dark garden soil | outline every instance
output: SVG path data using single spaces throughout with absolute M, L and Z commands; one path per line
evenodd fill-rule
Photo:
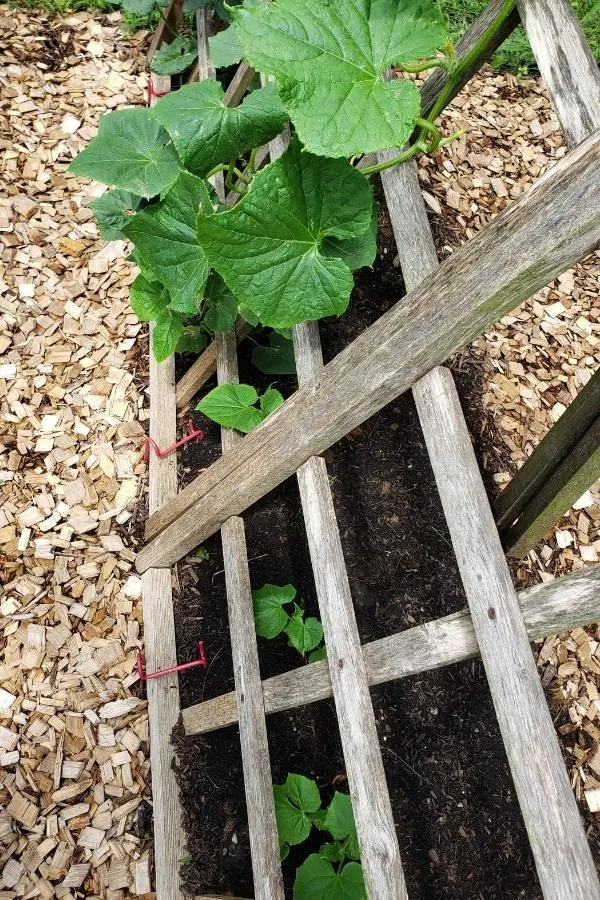
M 410 898 L 537 900 L 541 895 L 480 661 L 472 661 L 376 688 L 372 694 Z M 414 404 L 409 392 L 364 424 L 326 454 L 361 638 L 364 643 L 464 608 L 464 594 Z M 189 891 L 253 896 L 238 730 L 232 727 L 200 738 L 176 737 L 180 761 L 179 779 L 189 841 L 183 874 Z M 231 690 L 233 683 L 220 538 L 216 536 L 205 543 L 208 561 L 189 557 L 178 566 L 180 589 L 175 606 L 179 661 L 194 658 L 196 640 L 205 640 L 210 663 L 208 671 L 193 669 L 180 679 L 183 708 Z M 294 583 L 310 614 L 319 615 L 296 482 L 290 479 L 244 515 L 253 586 Z M 267 718 L 274 782 L 282 782 L 290 771 L 315 778 L 325 799 L 347 786 L 333 700 Z M 321 331 L 326 358 L 331 358 L 404 294 L 389 223 L 382 211 L 379 252 L 374 269 L 359 272 L 350 310 L 343 318 L 322 322 Z M 481 404 L 481 374 L 475 361 L 466 359 L 456 377 L 479 458 L 496 458 L 503 445 Z M 220 455 L 219 431 L 195 413 L 207 431 L 206 441 L 188 447 L 182 457 L 182 485 Z M 300 665 L 302 658 L 281 637 L 269 642 L 258 639 L 263 678 Z M 268 382 L 248 361 L 252 344 L 247 340 L 240 350 L 241 379 L 265 388 Z M 294 869 L 308 852 L 295 850 L 283 865 L 287 895 L 291 898 Z M 294 378 L 277 378 L 276 385 L 285 395 L 295 390 Z M 444 223 L 437 221 L 435 231 L 444 244 Z M 491 466 L 508 466 L 506 456 Z

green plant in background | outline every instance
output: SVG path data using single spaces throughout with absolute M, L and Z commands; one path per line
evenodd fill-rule
M 369 176 L 421 153 L 431 153 L 457 136 L 442 137 L 435 123 L 467 63 L 455 59 L 443 16 L 434 0 L 280 0 L 267 4 L 250 0 L 228 10 L 234 24 L 219 37 L 220 61 L 228 64 L 242 56 L 269 82 L 251 92 L 238 108 L 225 108 L 223 89 L 217 81 L 189 84 L 161 99 L 152 110 L 136 109 L 109 113 L 101 119 L 98 134 L 71 164 L 71 170 L 110 185 L 112 190 L 93 205 L 103 232 L 131 239 L 141 274 L 132 287 L 132 304 L 139 317 L 153 322 L 153 350 L 159 360 L 177 350 L 202 349 L 211 334 L 230 329 L 238 316 L 280 332 L 301 322 L 344 313 L 348 305 L 356 269 L 372 265 L 376 251 L 377 212 Z M 420 118 L 420 94 L 414 79 L 400 77 L 389 81 L 383 76 L 391 66 L 408 74 L 442 66 L 448 73 L 447 85 L 429 120 Z M 237 392 L 234 425 L 230 399 L 226 426 L 250 431 L 269 410 Z M 288 149 L 278 160 L 257 171 L 256 149 L 278 135 L 289 122 L 294 130 Z M 271 335 L 269 347 L 254 355 L 264 370 L 280 362 L 291 369 L 284 345 Z M 183 38 L 157 61 L 160 67 L 179 66 L 194 54 Z M 356 165 L 364 154 L 404 146 L 403 152 L 359 170 Z M 227 205 L 208 182 L 220 172 L 238 202 Z M 499 25 L 498 20 L 480 40 L 488 42 Z M 508 16 L 515 2 L 506 0 L 501 13 Z M 223 397 L 212 393 L 202 403 L 212 404 Z
M 520 25 L 497 51 L 491 62 L 494 67 L 521 73 L 537 71 L 537 65 L 524 28 Z M 483 11 L 488 4 L 488 0 L 440 0 L 440 6 L 448 18 L 451 37 L 456 40 L 466 31 L 469 26 Z M 571 0 L 571 4 L 583 27 L 596 59 L 600 63 L 600 0 Z
M 294 900 L 322 900 L 327 897 L 336 900 L 363 900 L 366 896 L 357 837 L 350 796 L 336 791 L 327 808 L 323 808 L 320 793 L 316 782 L 299 774 L 289 774 L 283 784 L 274 786 L 275 809 L 280 845 L 281 858 L 286 859 L 290 847 L 305 842 L 314 827 L 329 834 L 334 840 L 322 844 L 318 852 L 310 854 L 297 869 L 294 884 Z
M 285 632 L 289 645 L 295 649 L 304 657 L 308 654 L 308 661 L 313 662 L 326 658 L 326 653 L 321 622 L 316 617 L 306 617 L 303 608 L 294 602 L 297 592 L 295 587 L 290 584 L 282 586 L 267 584 L 252 593 L 256 633 L 263 638 L 272 639 Z M 285 607 L 292 608 L 289 612 Z

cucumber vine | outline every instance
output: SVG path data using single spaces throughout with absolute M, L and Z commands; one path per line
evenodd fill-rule
M 349 303 L 355 269 L 373 264 L 376 251 L 377 214 L 371 183 L 372 175 L 424 152 L 431 154 L 458 135 L 442 136 L 435 121 L 463 79 L 472 53 L 479 53 L 514 7 L 514 0 L 506 0 L 499 16 L 466 59 L 457 60 L 448 37 L 446 21 L 434 0 L 275 0 L 268 4 L 249 0 L 226 9 L 233 24 L 210 42 L 216 62 L 227 65 L 244 58 L 263 78 L 264 85 L 250 92 L 237 109 L 224 106 L 224 91 L 218 80 L 188 84 L 161 99 L 153 109 L 123 109 L 102 116 L 96 138 L 71 162 L 71 171 L 110 185 L 112 189 L 92 204 L 104 238 L 127 238 L 134 243 L 133 258 L 141 270 L 131 289 L 132 306 L 140 319 L 153 321 L 153 351 L 159 361 L 175 351 L 202 350 L 211 334 L 232 328 L 239 314 L 252 323 L 284 330 L 304 321 L 344 313 Z M 438 67 L 446 70 L 446 82 L 428 118 L 421 117 L 421 93 L 411 74 Z M 292 136 L 288 148 L 277 160 L 260 168 L 256 151 L 290 125 Z M 397 154 L 360 168 L 363 155 L 401 147 Z M 210 180 L 221 173 L 233 201 L 218 194 Z M 177 59 L 192 51 L 182 42 L 170 51 Z

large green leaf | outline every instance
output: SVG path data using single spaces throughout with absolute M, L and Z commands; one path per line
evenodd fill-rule
M 366 179 L 344 160 L 330 160 L 303 153 L 297 140 L 293 140 L 283 156 L 255 176 L 248 192 L 231 211 L 206 216 L 200 214 L 198 221 L 198 238 L 210 263 L 222 276 L 242 305 L 249 307 L 263 324 L 284 328 L 300 322 L 343 313 L 347 307 L 353 282 L 350 268 L 342 259 L 326 256 L 322 249 L 323 240 L 330 236 L 344 240 L 362 235 L 370 228 L 372 216 L 372 191 Z
M 377 202 L 374 202 L 371 223 L 369 229 L 361 236 L 345 240 L 329 237 L 323 242 L 323 251 L 325 255 L 342 259 L 349 267 L 353 271 L 363 267 L 371 267 L 375 259 L 377 248 L 378 214 Z
M 207 307 L 204 316 L 204 325 L 212 332 L 226 332 L 232 329 L 237 318 L 238 304 L 234 296 L 218 274 L 212 273 L 208 280 L 205 290 L 204 296 Z
M 168 291 L 158 282 L 150 282 L 140 273 L 131 286 L 130 293 L 130 302 L 134 312 L 140 321 L 151 321 L 157 319 L 167 309 L 169 302 Z
M 177 179 L 179 172 L 179 159 L 168 134 L 151 114 L 149 109 L 136 108 L 113 111 L 100 117 L 98 134 L 72 161 L 69 168 L 73 173 L 130 191 L 134 194 L 149 199 L 168 189 Z
M 156 359 L 160 362 L 172 355 L 174 353 L 183 333 L 183 320 L 177 313 L 173 312 L 168 308 L 160 314 L 152 331 L 152 348 Z
M 169 133 L 184 165 L 191 171 L 199 175 L 205 175 L 216 165 L 242 155 L 246 151 L 267 142 L 281 131 L 288 120 L 288 116 L 280 100 L 277 87 L 273 84 L 269 84 L 247 96 L 239 107 L 229 108 L 223 104 L 224 93 L 221 85 L 215 79 L 186 85 L 177 91 L 168 94 L 154 107 L 153 114 Z
M 215 68 L 221 68 L 230 66 L 238 63 L 242 60 L 243 51 L 235 30 L 232 25 L 208 39 L 211 62 Z
M 361 865 L 356 862 L 349 862 L 340 870 L 336 871 L 330 862 L 317 854 L 311 854 L 297 870 L 293 894 L 294 900 L 365 900 L 366 893 Z
M 252 592 L 253 605 L 256 633 L 260 636 L 270 639 L 274 638 L 282 632 L 289 619 L 289 615 L 283 608 L 286 604 L 291 603 L 296 595 L 296 589 L 291 585 L 279 586 L 266 583 L 263 587 Z
M 124 228 L 124 232 L 133 242 L 144 269 L 154 274 L 157 280 L 168 286 L 171 299 L 171 308 L 192 316 L 197 310 L 200 297 L 209 273 L 209 266 L 205 255 L 197 240 L 195 224 L 199 208 L 212 209 L 204 182 L 192 174 L 182 171 L 177 180 L 162 202 L 146 208 L 132 217 Z
M 170 44 L 164 43 L 154 52 L 150 65 L 151 71 L 161 75 L 174 75 L 185 71 L 194 61 L 198 54 L 193 41 L 185 39 L 183 35 L 178 35 Z
M 285 632 L 288 637 L 290 645 L 303 655 L 316 648 L 323 638 L 323 629 L 320 621 L 313 617 L 304 618 L 304 613 L 301 608 L 295 605 L 293 614 L 290 617 L 285 627 Z
M 445 44 L 447 37 L 444 19 L 434 0 L 277 0 L 253 8 L 239 7 L 231 12 L 245 57 L 255 69 L 276 76 L 281 86 L 281 96 L 302 141 L 310 152 L 331 157 L 348 156 L 403 145 L 410 135 L 420 111 L 420 94 L 414 82 L 404 79 L 385 82 L 382 74 L 394 64 L 430 57 Z
M 283 785 L 274 785 L 275 810 L 280 843 L 295 845 L 305 840 L 312 828 L 312 815 L 319 809 L 321 801 L 318 787 L 314 781 L 301 775 L 288 774 L 286 781 Z
M 100 230 L 100 235 L 103 240 L 110 241 L 120 239 L 124 237 L 122 229 L 139 205 L 141 198 L 128 191 L 115 189 L 106 191 L 102 196 L 95 200 L 91 201 L 87 204 L 94 211 Z
M 329 831 L 338 841 L 343 841 L 343 851 L 346 856 L 356 860 L 360 859 L 360 854 L 350 795 L 336 792 L 327 810 L 322 826 L 323 830 Z

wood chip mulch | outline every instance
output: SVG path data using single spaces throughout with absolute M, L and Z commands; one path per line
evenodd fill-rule
M 102 243 L 86 201 L 101 191 L 65 173 L 67 163 L 95 132 L 99 116 L 108 109 L 145 102 L 145 33 L 124 39 L 117 14 L 94 17 L 84 12 L 58 19 L 3 8 L 0 26 L 12 45 L 0 51 L 0 136 L 2 192 L 0 217 L 0 897 L 99 897 L 114 900 L 151 891 L 147 840 L 140 816 L 149 793 L 147 706 L 132 689 L 137 680 L 135 663 L 141 640 L 140 580 L 133 572 L 132 536 L 145 468 L 138 460 L 146 421 L 146 376 L 136 342 L 141 329 L 127 302 L 133 274 L 123 242 Z M 514 468 L 519 466 L 600 364 L 599 258 L 592 256 L 500 322 L 455 361 L 456 366 L 477 364 L 485 371 L 485 404 L 505 440 Z M 447 129 L 467 128 L 466 137 L 419 166 L 426 199 L 438 226 L 448 235 L 447 252 L 481 228 L 566 151 L 555 117 L 539 82 L 485 72 L 455 101 L 446 118 Z M 549 638 L 538 649 L 538 662 L 559 717 L 559 728 L 573 761 L 573 787 L 594 812 L 600 784 L 600 627 Z M 600 488 L 591 489 L 519 568 L 521 577 L 547 580 L 597 560 L 600 554 Z M 511 475 L 505 467 L 493 473 L 500 487 Z
M 138 825 L 148 793 L 148 728 L 146 703 L 130 691 L 137 681 L 136 660 L 141 644 L 140 579 L 133 572 L 134 555 L 129 537 L 146 467 L 138 462 L 146 415 L 134 346 L 141 327 L 128 304 L 128 291 L 133 275 L 124 242 L 102 243 L 86 201 L 97 191 L 65 172 L 67 163 L 95 132 L 97 119 L 107 109 L 144 101 L 144 60 L 137 48 L 147 35 L 123 39 L 119 14 L 95 18 L 83 12 L 60 20 L 3 7 L 0 30 L 11 37 L 0 54 L 0 140 L 3 189 L 0 214 L 0 897 L 126 897 L 151 891 L 148 843 Z

